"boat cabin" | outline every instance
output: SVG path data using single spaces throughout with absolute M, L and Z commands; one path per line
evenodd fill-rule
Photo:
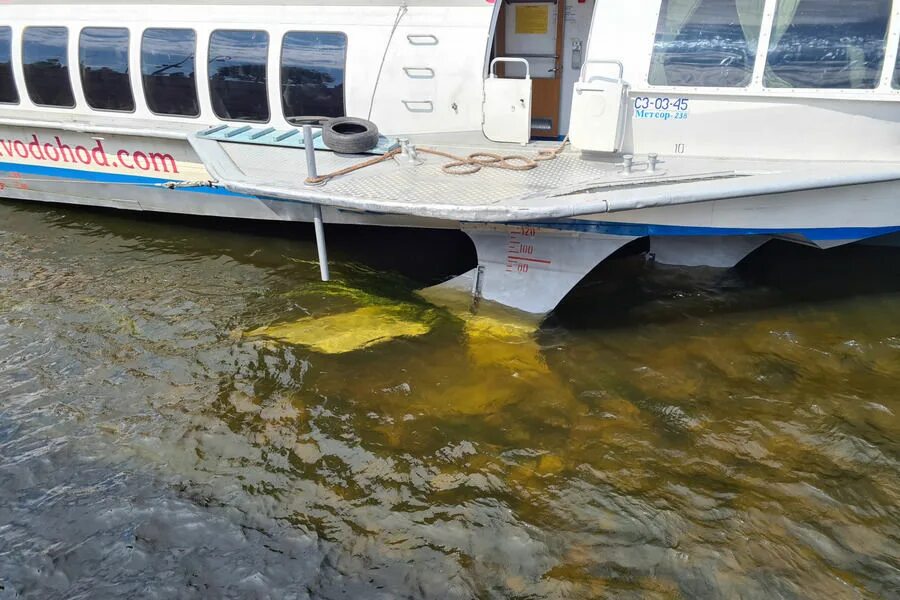
M 388 135 L 477 134 L 497 143 L 525 144 L 534 139 L 571 139 L 575 147 L 590 152 L 657 153 L 667 155 L 876 160 L 895 154 L 900 144 L 900 68 L 896 59 L 900 42 L 900 0 L 370 0 L 294 0 L 250 4 L 233 0 L 182 2 L 11 0 L 0 7 L 0 119 L 116 125 L 164 132 L 195 130 L 213 124 L 266 124 L 276 128 L 290 127 L 305 117 L 353 116 L 371 119 Z

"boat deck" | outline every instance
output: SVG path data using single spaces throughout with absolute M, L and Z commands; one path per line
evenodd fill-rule
M 450 159 L 419 152 L 416 163 L 405 162 L 399 157 L 332 179 L 320 186 L 305 185 L 307 174 L 305 150 L 299 149 L 191 137 L 191 143 L 218 184 L 237 193 L 318 204 L 350 210 L 473 222 L 511 222 L 562 218 L 659 206 L 900 179 L 900 163 L 847 163 L 795 161 L 762 161 L 673 157 L 661 157 L 656 172 L 649 172 L 646 156 L 636 156 L 631 174 L 625 173 L 621 157 L 595 157 L 567 148 L 552 160 L 541 161 L 536 168 L 524 172 L 486 167 L 471 175 L 449 175 L 441 169 Z M 447 137 L 448 144 L 419 139 L 412 140 L 419 149 L 428 147 L 462 157 L 478 152 L 501 153 L 535 158 L 540 150 L 557 148 L 556 143 L 536 143 L 526 147 L 472 143 Z M 317 173 L 326 174 L 371 160 L 373 156 L 341 155 L 328 151 L 316 150 Z

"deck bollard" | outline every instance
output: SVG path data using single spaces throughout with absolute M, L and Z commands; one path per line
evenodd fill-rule
M 330 275 L 327 256 L 322 209 L 320 204 L 313 204 L 313 221 L 314 225 L 321 279 L 322 281 L 326 282 L 330 280 Z M 307 162 L 307 178 L 313 178 L 317 177 L 317 170 L 313 137 L 311 125 L 303 125 L 303 131 L 305 151 Z
M 397 138 L 401 149 L 401 153 L 398 158 L 404 162 L 414 164 L 418 162 L 418 157 L 415 146 L 410 143 L 408 138 Z

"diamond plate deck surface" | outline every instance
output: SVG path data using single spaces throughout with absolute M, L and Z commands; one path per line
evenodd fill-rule
M 322 186 L 306 186 L 306 158 L 303 150 L 190 139 L 210 173 L 228 190 L 260 197 L 325 205 L 347 210 L 455 221 L 495 223 L 557 219 L 668 206 L 900 180 L 900 163 L 788 161 L 694 157 L 663 157 L 657 171 L 649 172 L 646 157 L 637 157 L 631 174 L 623 174 L 622 157 L 596 158 L 570 149 L 526 172 L 484 167 L 480 172 L 468 175 L 452 175 L 441 171 L 448 158 L 420 153 L 425 144 L 419 146 L 421 164 L 410 164 L 395 157 L 356 172 L 334 178 Z M 554 147 L 546 144 L 517 148 L 500 148 L 463 142 L 428 145 L 450 154 L 464 157 L 476 152 L 502 152 L 535 158 L 539 150 Z M 320 176 L 372 159 L 366 157 L 337 155 L 331 152 L 315 152 Z
M 472 175 L 450 175 L 442 171 L 442 166 L 450 161 L 446 158 L 420 153 L 421 164 L 411 165 L 392 160 L 332 180 L 319 189 L 324 193 L 376 200 L 388 200 L 413 204 L 485 205 L 502 203 L 507 200 L 554 190 L 583 182 L 595 181 L 615 175 L 618 168 L 614 163 L 585 161 L 579 153 L 564 152 L 555 159 L 539 162 L 537 168 L 527 171 L 513 171 L 487 167 Z M 223 144 L 224 149 L 237 166 L 248 178 L 263 180 L 275 186 L 302 186 L 307 175 L 304 153 L 297 150 L 234 144 Z M 363 162 L 358 156 L 343 156 L 328 152 L 317 152 L 317 168 L 321 175 Z M 476 149 L 467 147 L 440 147 L 441 151 L 465 157 Z M 537 152 L 529 147 L 517 153 L 522 156 L 534 157 Z

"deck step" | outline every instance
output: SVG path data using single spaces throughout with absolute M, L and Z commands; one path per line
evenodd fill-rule
M 268 146 L 296 148 L 301 149 L 305 147 L 301 128 L 279 129 L 269 126 L 256 127 L 247 125 L 239 126 L 219 125 L 205 130 L 197 134 L 198 138 L 230 143 L 250 144 Z M 382 155 L 398 147 L 399 143 L 384 136 L 380 136 L 378 145 L 366 154 Z M 322 138 L 322 132 L 321 128 L 315 128 L 313 133 L 315 150 L 329 151 Z

